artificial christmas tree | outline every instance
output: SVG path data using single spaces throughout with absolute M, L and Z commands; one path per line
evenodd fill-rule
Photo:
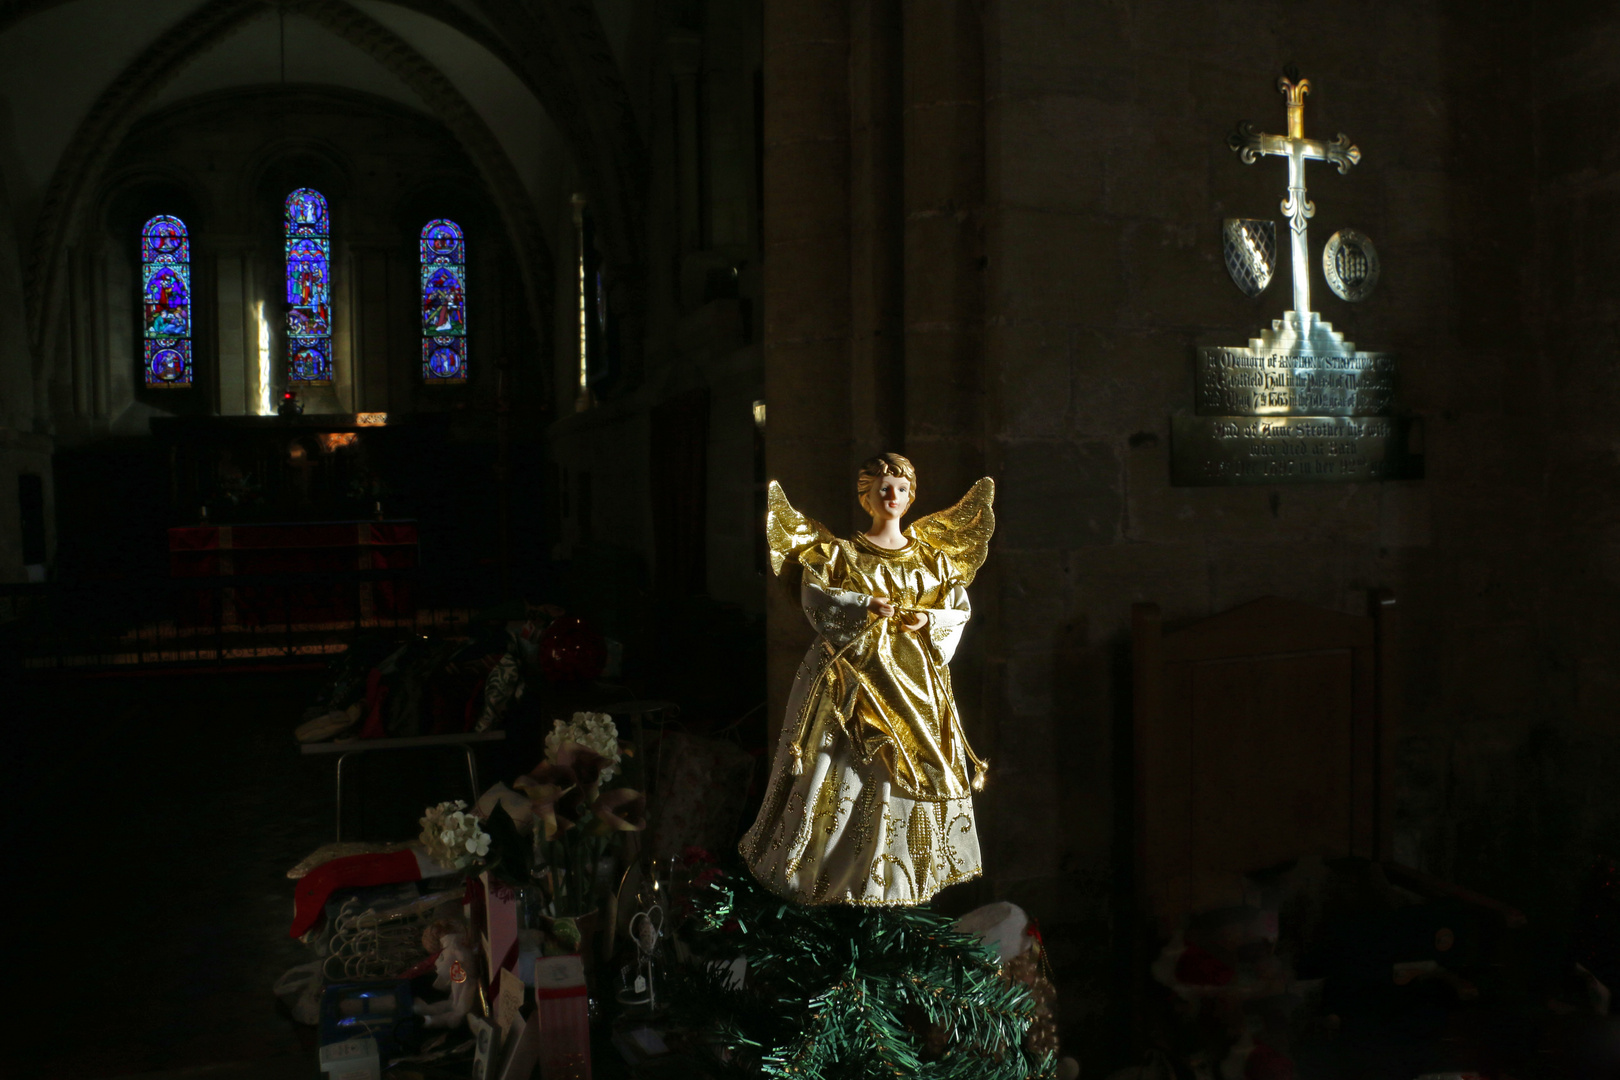
M 771 895 L 741 867 L 730 872 L 702 871 L 680 934 L 693 958 L 672 970 L 665 985 L 676 1019 L 705 1046 L 716 1076 L 792 1078 L 796 1080 L 871 1080 L 901 1077 L 923 1080 L 1021 1080 L 1054 1075 L 1050 1052 L 1039 1056 L 1025 1044 L 1037 1006 L 1027 986 L 1004 978 L 992 948 L 954 929 L 952 919 L 922 906 L 803 906 Z M 741 954 L 747 969 L 739 983 L 732 963 Z

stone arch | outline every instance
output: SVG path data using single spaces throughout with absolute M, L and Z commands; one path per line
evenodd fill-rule
M 209 0 L 140 52 L 108 86 L 87 113 L 61 156 L 45 194 L 35 230 L 34 256 L 28 269 L 28 298 L 36 355 L 50 355 L 60 307 L 63 269 L 62 254 L 112 153 L 138 117 L 139 110 L 189 61 L 227 37 L 262 8 L 261 0 Z M 485 180 L 518 250 L 531 317 L 545 341 L 550 321 L 551 261 L 535 207 L 502 145 L 474 107 L 437 67 L 391 30 L 341 0 L 284 0 L 284 8 L 303 15 L 371 56 L 420 97 L 462 145 Z
M 184 193 L 186 226 L 193 233 L 207 229 L 211 221 L 216 219 L 218 210 L 209 192 L 182 170 L 155 166 L 145 163 L 107 171 L 98 180 L 94 194 L 90 197 L 86 218 L 93 228 L 103 230 L 108 236 L 117 236 L 120 229 L 127 227 L 128 223 L 113 216 L 119 202 L 131 192 L 143 188 L 167 187 Z
M 33 254 L 26 269 L 28 310 L 36 356 L 51 355 L 50 336 L 61 301 L 63 258 L 72 227 L 83 212 L 88 193 L 100 180 L 102 170 L 134 119 L 134 112 L 168 83 L 188 59 L 201 53 L 240 26 L 260 8 L 256 0 L 209 0 L 140 52 L 105 89 L 84 116 L 57 163 L 41 200 L 33 238 Z
M 272 172 L 299 158 L 314 159 L 326 173 L 312 184 L 332 205 L 348 198 L 354 182 L 349 161 L 341 151 L 324 140 L 304 135 L 287 135 L 258 146 L 253 157 L 237 178 L 239 187 L 234 196 L 240 205 L 254 207 L 267 230 L 280 234 L 283 220 L 283 203 L 290 189 L 279 190 L 272 183 Z

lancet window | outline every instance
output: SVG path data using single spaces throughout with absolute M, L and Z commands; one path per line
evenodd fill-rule
M 285 225 L 288 383 L 306 385 L 330 385 L 333 376 L 332 357 L 330 254 L 330 222 L 327 201 L 318 191 L 301 187 L 288 195 L 285 205 Z
M 187 388 L 193 383 L 191 288 L 189 240 L 186 225 L 173 215 L 156 215 L 146 222 L 141 231 L 141 272 L 143 311 L 143 369 L 145 385 L 152 388 Z
M 422 343 L 422 379 L 428 385 L 464 384 L 468 376 L 468 355 L 466 333 L 466 259 L 464 234 L 457 224 L 447 219 L 436 219 L 425 225 L 420 234 L 420 260 Z

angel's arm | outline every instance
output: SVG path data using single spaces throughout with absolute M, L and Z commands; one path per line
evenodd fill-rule
M 955 583 L 947 590 L 943 608 L 929 610 L 927 614 L 929 623 L 927 631 L 931 642 L 938 654 L 939 663 L 947 663 L 951 661 L 971 612 L 966 588 L 959 583 Z
M 816 631 L 836 648 L 846 644 L 867 625 L 872 597 L 860 592 L 835 587 L 832 583 L 838 553 L 822 546 L 801 553 L 800 560 L 803 570 L 801 582 L 801 604 L 807 619 Z
M 965 626 L 971 615 L 971 608 L 962 572 L 950 557 L 940 554 L 938 569 L 945 583 L 940 589 L 933 603 L 906 611 L 906 625 L 909 630 L 927 634 L 936 651 L 938 662 L 948 663 L 953 655 Z M 922 619 L 922 625 L 916 625 L 912 619 Z

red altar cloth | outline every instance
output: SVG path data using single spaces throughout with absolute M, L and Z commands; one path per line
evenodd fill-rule
M 417 524 L 408 520 L 175 527 L 168 530 L 171 578 L 252 576 L 256 577 L 413 568 L 417 565 Z M 210 595 L 199 593 L 192 603 L 182 604 L 181 619 L 191 625 L 213 625 L 216 609 L 225 625 L 266 625 L 289 620 L 294 623 L 351 622 L 372 617 L 409 618 L 414 612 L 414 598 L 410 581 L 380 580 L 228 586 L 217 610 Z

